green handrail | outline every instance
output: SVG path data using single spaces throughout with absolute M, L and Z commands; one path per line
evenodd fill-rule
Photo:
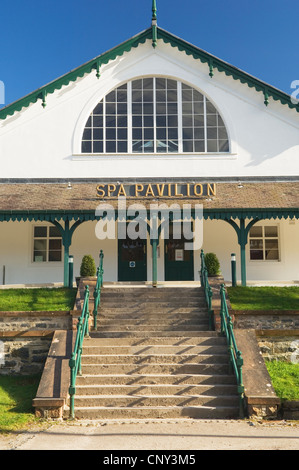
M 230 358 L 230 372 L 233 371 L 236 377 L 239 397 L 239 401 L 240 417 L 244 419 L 245 412 L 245 408 L 244 387 L 243 382 L 242 371 L 243 361 L 241 351 L 238 350 L 235 337 L 233 330 L 233 324 L 232 319 L 229 313 L 226 300 L 225 287 L 223 283 L 220 288 L 221 304 L 220 314 L 221 318 L 221 333 L 226 337 L 227 341 Z
M 208 271 L 206 266 L 205 261 L 204 251 L 202 249 L 200 254 L 201 260 L 201 268 L 200 275 L 201 285 L 204 289 L 204 293 L 209 315 L 209 329 L 212 330 L 214 329 L 214 312 L 212 308 L 212 297 L 213 295 L 212 290 L 209 284 L 208 275 Z
M 77 332 L 73 352 L 69 361 L 70 373 L 70 385 L 69 389 L 70 401 L 70 418 L 74 420 L 74 402 L 76 389 L 75 387 L 77 375 L 82 375 L 81 366 L 81 360 L 83 344 L 83 341 L 86 336 L 89 336 L 89 286 L 85 286 L 85 291 L 82 312 L 77 325 Z
M 101 296 L 101 291 L 103 284 L 103 276 L 104 272 L 103 265 L 103 261 L 104 255 L 102 249 L 100 252 L 100 264 L 98 268 L 97 269 L 97 280 L 96 285 L 94 291 L 94 307 L 93 311 L 94 323 L 94 329 L 97 329 L 97 322 L 98 308 L 100 304 Z

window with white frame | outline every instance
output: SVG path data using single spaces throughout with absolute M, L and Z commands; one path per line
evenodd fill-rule
M 45 226 L 39 225 L 33 228 L 33 263 L 44 262 L 60 262 L 62 259 L 62 240 L 61 235 L 57 227 L 53 226 Z
M 279 237 L 278 226 L 274 225 L 269 226 L 265 225 L 266 226 L 253 226 L 250 231 L 249 235 L 250 249 L 250 260 L 274 260 L 278 261 L 280 259 L 279 248 Z
M 97 104 L 87 121 L 83 132 L 81 153 L 97 154 L 106 153 L 136 153 L 140 154 L 149 153 L 159 154 L 164 153 L 229 153 L 229 143 L 227 130 L 221 116 L 209 99 L 195 89 L 186 84 L 172 79 L 157 77 L 150 77 L 133 80 L 111 91 Z

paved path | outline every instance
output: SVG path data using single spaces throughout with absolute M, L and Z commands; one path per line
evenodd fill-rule
M 84 422 L 47 424 L 46 428 L 34 430 L 13 436 L 0 436 L 0 450 L 110 450 L 196 450 L 299 450 L 299 422 L 275 422 L 261 423 L 254 421 L 198 420 L 183 421 L 155 422 L 146 423 L 142 422 L 134 423 L 112 423 L 100 424 Z

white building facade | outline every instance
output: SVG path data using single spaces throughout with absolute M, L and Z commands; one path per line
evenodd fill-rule
M 68 284 L 67 270 L 69 255 L 74 256 L 74 274 L 78 276 L 82 256 L 90 253 L 97 261 L 101 249 L 105 254 L 105 281 L 152 281 L 155 275 L 160 282 L 167 280 L 199 280 L 200 248 L 185 251 L 184 240 L 158 238 L 154 244 L 148 231 L 145 240 L 137 239 L 128 247 L 129 239 L 123 239 L 118 235 L 120 219 L 118 196 L 126 197 L 127 206 L 139 202 L 148 212 L 151 204 L 190 205 L 193 221 L 195 206 L 203 207 L 203 248 L 205 252 L 214 252 L 219 259 L 223 276 L 228 282 L 231 277 L 231 253 L 237 253 L 237 277 L 244 285 L 248 281 L 295 281 L 299 279 L 299 109 L 289 96 L 167 32 L 157 27 L 154 19 L 152 27 L 115 48 L 16 102 L 0 110 L 0 152 L 1 164 L 0 193 L 0 284 L 27 284 L 61 282 Z M 96 213 L 98 206 L 105 203 L 115 208 L 115 237 L 99 239 L 96 230 L 99 219 Z M 153 259 L 158 269 L 153 273 Z

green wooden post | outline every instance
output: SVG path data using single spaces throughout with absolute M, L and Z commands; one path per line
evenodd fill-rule
M 227 222 L 234 228 L 237 234 L 238 239 L 238 243 L 240 246 L 240 251 L 241 273 L 241 280 L 242 286 L 247 286 L 246 271 L 246 246 L 248 242 L 248 235 L 251 227 L 261 219 L 257 218 L 250 221 L 246 227 L 244 218 L 240 218 L 240 226 L 238 226 L 236 222 L 231 219 L 223 219 Z
M 64 247 L 64 287 L 68 287 L 69 283 L 69 265 L 68 267 L 69 259 L 69 250 L 71 243 L 71 236 L 69 228 L 69 222 L 67 219 L 65 222 L 65 227 L 62 238 L 62 242 Z
M 56 226 L 59 230 L 61 234 L 63 247 L 64 247 L 64 270 L 63 275 L 64 283 L 64 287 L 69 287 L 69 250 L 71 245 L 72 239 L 73 234 L 76 228 L 84 222 L 79 220 L 70 227 L 70 223 L 68 219 L 65 222 L 64 229 L 60 224 L 60 223 L 56 221 L 52 221 L 51 223 Z
M 152 281 L 153 287 L 157 287 L 157 246 L 158 244 L 157 239 L 153 239 L 151 242 L 152 246 Z
M 240 222 L 239 240 L 240 248 L 240 252 L 241 258 L 240 256 L 241 264 L 241 282 L 242 286 L 246 286 L 247 282 L 246 277 L 246 248 L 248 232 L 245 228 L 245 220 L 241 217 Z

